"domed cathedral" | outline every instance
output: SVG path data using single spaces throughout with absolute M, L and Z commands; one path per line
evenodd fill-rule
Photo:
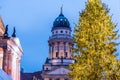
M 66 74 L 70 72 L 70 70 L 68 68 L 69 64 L 70 64 L 74 63 L 72 50 L 73 44 L 73 40 L 71 34 L 72 30 L 71 29 L 70 24 L 68 20 L 63 14 L 62 8 L 61 6 L 61 10 L 60 14 L 55 20 L 53 24 L 53 26 L 51 30 L 52 35 L 50 36 L 48 41 L 49 47 L 49 55 L 47 59 L 46 60 L 45 65 L 44 63 L 42 73 L 41 75 L 43 80 L 70 80 L 70 79 Z

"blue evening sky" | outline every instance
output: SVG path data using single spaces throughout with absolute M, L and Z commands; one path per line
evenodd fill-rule
M 24 51 L 24 55 L 22 57 L 21 63 L 21 67 L 23 67 L 25 72 L 31 72 L 40 71 L 42 68 L 43 63 L 44 65 L 45 60 L 48 55 L 48 41 L 49 37 L 51 34 L 51 30 L 53 23 L 53 22 L 60 12 L 60 8 L 63 4 L 63 12 L 64 14 L 68 19 L 71 25 L 72 30 L 74 27 L 74 23 L 76 23 L 78 22 L 79 12 L 81 12 L 85 7 L 85 2 L 88 0 L 0 0 L 0 15 L 2 16 L 4 24 L 6 25 L 7 23 L 9 26 L 9 32 L 10 37 L 12 33 L 12 29 L 14 26 L 16 27 L 17 35 L 19 38 L 21 42 L 22 47 Z M 120 0 L 104 0 L 104 1 L 108 6 L 110 9 L 110 14 L 114 15 L 113 16 L 113 21 L 119 24 L 117 27 L 119 30 L 120 26 Z M 120 53 L 120 49 L 118 52 Z

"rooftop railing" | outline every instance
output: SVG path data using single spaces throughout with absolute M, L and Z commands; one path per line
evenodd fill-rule
M 60 38 L 68 38 L 72 39 L 72 36 L 67 34 L 57 34 L 50 36 L 49 39 Z

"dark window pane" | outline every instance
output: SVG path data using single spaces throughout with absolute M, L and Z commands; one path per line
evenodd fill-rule
M 69 56 L 68 55 L 67 51 L 66 53 L 65 51 L 65 57 Z
M 59 55 L 57 51 L 56 53 L 56 57 L 60 56 Z
M 63 31 L 60 32 L 63 33 Z

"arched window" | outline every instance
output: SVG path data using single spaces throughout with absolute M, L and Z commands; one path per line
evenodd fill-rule
M 58 33 L 58 31 L 55 32 Z
M 48 70 L 48 68 L 45 69 Z
M 69 53 L 65 52 L 65 58 L 68 57 L 68 54 Z
M 56 53 L 56 57 L 59 57 L 59 53 L 57 51 Z
M 67 31 L 64 32 L 69 33 Z
M 55 80 L 61 80 L 59 78 Z

